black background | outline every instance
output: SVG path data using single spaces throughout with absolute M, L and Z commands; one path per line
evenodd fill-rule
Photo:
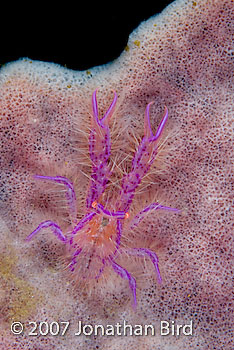
M 1 31 L 0 40 L 0 65 L 23 57 L 27 57 L 34 60 L 48 61 L 65 65 L 69 68 L 77 70 L 83 70 L 112 61 L 120 55 L 127 43 L 129 35 L 140 23 L 157 13 L 159 13 L 173 0 L 159 0 L 154 4 L 147 2 L 136 2 L 132 7 L 126 1 L 126 6 L 120 5 L 116 2 L 109 2 L 109 5 L 104 6 L 104 4 L 92 6 L 89 1 L 85 7 L 85 3 L 80 7 L 78 2 L 71 3 L 57 2 L 53 8 L 50 3 L 50 8 L 40 2 L 36 2 L 24 8 L 19 4 L 18 8 L 12 4 L 12 9 L 2 9 L 1 17 L 2 19 L 0 27 Z

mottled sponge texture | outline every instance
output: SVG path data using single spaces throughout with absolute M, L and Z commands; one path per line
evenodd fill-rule
M 232 0 L 176 0 L 160 14 L 144 22 L 131 34 L 125 51 L 113 63 L 81 72 L 72 71 L 55 64 L 23 59 L 3 66 L 0 71 L 0 150 L 1 194 L 0 211 L 0 346 L 1 350 L 105 349 L 124 350 L 231 349 L 233 344 L 234 296 L 233 178 L 234 62 L 234 4 Z M 69 228 L 69 220 L 63 186 L 34 180 L 33 175 L 64 176 L 73 182 L 76 191 L 78 216 L 82 216 L 91 170 L 91 162 L 89 158 L 89 136 L 92 92 L 98 88 L 99 113 L 103 116 L 113 97 L 113 89 L 117 93 L 118 99 L 111 126 L 112 151 L 111 160 L 114 189 L 118 187 L 118 179 L 128 172 L 134 152 L 144 133 L 144 112 L 147 104 L 153 100 L 150 114 L 152 129 L 156 131 L 166 105 L 170 114 L 158 158 L 135 197 L 134 204 L 136 212 L 153 200 L 182 210 L 176 214 L 159 211 L 150 214 L 134 229 L 124 231 L 123 246 L 146 247 L 157 253 L 163 282 L 159 286 L 150 261 L 122 255 L 118 261 L 136 278 L 138 307 L 135 312 L 131 306 L 131 295 L 127 282 L 108 268 L 100 281 L 75 282 L 66 268 L 67 254 L 62 243 L 47 229 L 41 232 L 29 243 L 24 240 L 44 219 L 58 222 L 65 235 Z M 114 324 L 126 321 L 130 324 L 154 324 L 157 330 L 161 320 L 185 324 L 193 320 L 194 328 L 193 336 L 162 336 L 158 333 L 154 336 L 73 336 L 78 319 L 90 324 Z M 65 336 L 29 336 L 28 321 L 70 321 L 71 327 Z M 25 323 L 25 332 L 18 336 L 10 333 L 10 324 L 14 321 Z

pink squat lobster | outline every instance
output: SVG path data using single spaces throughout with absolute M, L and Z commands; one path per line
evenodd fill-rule
M 136 190 L 155 159 L 157 154 L 157 145 L 168 117 L 168 111 L 165 106 L 165 113 L 154 136 L 150 124 L 149 110 L 152 102 L 147 105 L 145 115 L 145 129 L 144 136 L 135 153 L 132 163 L 131 171 L 123 177 L 118 198 L 113 204 L 110 199 L 107 203 L 103 203 L 104 192 L 111 173 L 108 164 L 111 152 L 111 147 L 110 132 L 108 124 L 115 107 L 117 99 L 117 95 L 115 91 L 113 100 L 104 116 L 100 120 L 98 116 L 97 91 L 96 89 L 92 96 L 92 107 L 93 111 L 92 126 L 90 134 L 89 152 L 92 163 L 92 168 L 91 179 L 88 192 L 86 199 L 86 212 L 81 220 L 77 223 L 76 197 L 73 185 L 67 178 L 59 176 L 54 177 L 35 175 L 35 179 L 39 179 L 63 184 L 66 189 L 66 194 L 70 215 L 73 223 L 71 232 L 67 233 L 67 238 L 63 233 L 59 225 L 50 220 L 42 222 L 25 240 L 30 241 L 40 230 L 50 227 L 52 231 L 58 239 L 67 244 L 71 252 L 71 258 L 69 266 L 71 272 L 82 278 L 94 278 L 98 279 L 107 265 L 111 266 L 116 273 L 128 281 L 133 297 L 133 307 L 136 308 L 136 280 L 125 268 L 116 263 L 117 253 L 124 252 L 130 255 L 149 258 L 154 266 L 159 283 L 161 282 L 161 278 L 158 263 L 158 257 L 154 252 L 146 248 L 131 248 L 125 249 L 121 248 L 121 237 L 125 220 L 129 218 L 129 210 Z M 180 210 L 174 208 L 163 206 L 156 202 L 149 205 L 137 214 L 130 223 L 130 229 L 137 225 L 144 217 L 146 213 L 160 209 L 176 212 Z

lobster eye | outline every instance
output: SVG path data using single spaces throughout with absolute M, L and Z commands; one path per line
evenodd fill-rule
M 92 208 L 96 209 L 97 207 L 97 202 L 95 200 L 92 204 Z

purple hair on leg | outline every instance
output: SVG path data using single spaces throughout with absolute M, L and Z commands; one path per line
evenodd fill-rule
M 114 97 L 107 111 L 101 119 L 99 119 L 98 113 L 97 96 L 96 97 L 98 89 L 97 89 L 93 92 L 92 97 L 93 116 L 94 117 L 97 123 L 102 127 L 108 123 L 108 118 L 110 118 L 114 110 L 117 100 L 117 95 L 115 91 L 114 92 Z
M 39 224 L 39 225 L 31 234 L 26 237 L 26 241 L 30 241 L 40 230 L 51 227 L 52 231 L 58 239 L 66 243 L 67 239 L 63 234 L 61 228 L 55 222 L 51 221 L 46 221 Z
M 102 259 L 103 266 L 101 267 L 96 277 L 95 278 L 97 281 L 99 279 L 104 270 L 106 265 L 105 260 L 106 259 Z
M 165 206 L 161 205 L 158 203 L 151 203 L 150 205 L 146 207 L 135 216 L 132 220 L 130 224 L 130 229 L 134 228 L 133 227 L 138 225 L 140 221 L 142 221 L 147 214 L 148 212 L 157 210 L 162 209 L 160 210 L 165 210 L 173 212 L 180 212 L 180 210 L 175 208 Z
M 145 115 L 145 137 L 150 141 L 156 141 L 161 135 L 165 126 L 166 122 L 168 118 L 168 110 L 166 106 L 165 105 L 165 110 L 164 115 L 158 127 L 155 135 L 154 136 L 151 128 L 150 117 L 150 112 L 149 114 L 150 107 L 153 103 L 154 102 L 150 102 L 147 106 L 146 108 Z
M 162 281 L 158 264 L 159 260 L 156 254 L 157 253 L 155 253 L 149 249 L 145 248 L 130 248 L 125 250 L 128 254 L 141 257 L 146 257 L 148 256 L 152 262 L 154 266 L 158 280 L 159 283 L 163 282 Z
M 59 176 L 51 177 L 53 176 L 47 176 L 35 175 L 34 178 L 36 179 L 50 181 L 57 183 L 63 184 L 66 188 L 66 197 L 68 204 L 68 205 L 72 219 L 73 222 L 76 221 L 77 209 L 77 203 L 76 196 L 73 184 L 70 180 L 65 177 Z
M 132 276 L 126 269 L 119 265 L 115 262 L 112 260 L 111 264 L 115 272 L 121 276 L 121 278 L 128 280 L 130 289 L 132 293 L 133 297 L 133 307 L 135 310 L 137 305 L 136 298 L 136 280 Z
M 87 214 L 86 214 L 83 219 L 82 218 L 79 222 L 74 228 L 71 233 L 71 235 L 74 235 L 86 225 L 86 223 L 88 223 L 96 214 L 95 212 L 91 212 Z
M 82 249 L 80 248 L 74 252 L 72 260 L 69 266 L 70 271 L 73 272 L 75 268 L 74 266 L 77 262 L 76 260 L 77 256 L 81 253 Z
M 87 208 L 91 208 L 93 202 L 98 200 L 104 191 L 110 175 L 110 170 L 108 165 L 108 161 L 110 156 L 111 149 L 110 134 L 108 123 L 110 118 L 113 113 L 116 103 L 117 99 L 117 95 L 114 91 L 114 97 L 112 102 L 107 111 L 100 120 L 98 114 L 97 97 L 96 99 L 97 90 L 95 90 L 92 96 L 93 116 L 93 127 L 90 133 L 89 146 L 89 150 L 90 156 L 92 163 L 92 172 L 91 177 L 90 188 L 87 196 L 86 201 Z
M 130 173 L 125 176 L 122 181 L 122 188 L 120 192 L 119 210 L 127 211 L 130 206 L 134 196 L 136 188 L 138 187 L 146 173 L 149 171 L 151 165 L 156 158 L 158 149 L 157 145 L 157 141 L 161 135 L 166 123 L 168 116 L 168 111 L 166 107 L 164 115 L 154 136 L 150 124 L 149 109 L 152 102 L 147 105 L 145 115 L 145 134 L 142 140 L 135 153 L 134 157 L 132 161 L 132 167 Z

